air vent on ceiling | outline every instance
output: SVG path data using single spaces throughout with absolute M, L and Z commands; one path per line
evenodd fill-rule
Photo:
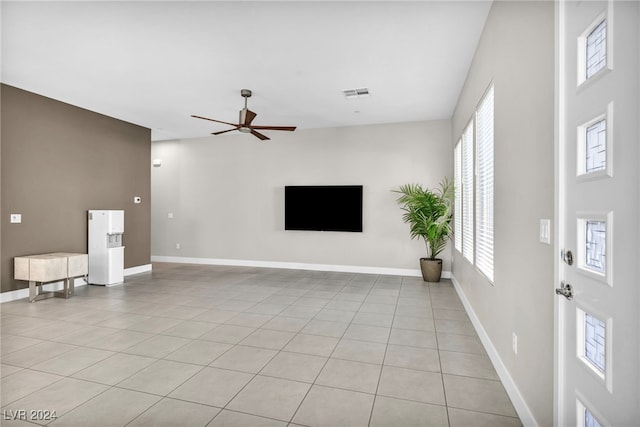
M 370 96 L 369 89 L 367 88 L 357 88 L 359 89 L 354 89 L 344 90 L 343 93 L 346 98 L 349 99 L 361 98 Z

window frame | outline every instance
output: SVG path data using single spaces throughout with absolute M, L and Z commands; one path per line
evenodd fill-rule
M 462 254 L 462 239 L 463 235 L 462 228 L 463 227 L 462 220 L 463 220 L 462 216 L 462 137 L 460 137 L 454 148 L 454 183 L 455 187 L 454 206 L 454 247 L 458 252 Z
M 474 252 L 475 246 L 475 238 L 474 234 L 475 230 L 475 210 L 474 203 L 475 197 L 474 193 L 475 189 L 475 164 L 474 135 L 475 131 L 474 122 L 474 118 L 472 118 L 465 128 L 461 137 L 462 143 L 462 244 L 462 254 L 470 263 L 475 264 L 475 256 Z
M 613 2 L 610 1 L 608 7 L 592 21 L 590 25 L 586 27 L 582 34 L 577 38 L 577 74 L 576 79 L 577 87 L 580 88 L 587 86 L 590 82 L 594 81 L 613 70 L 614 66 L 614 48 L 613 41 L 614 27 Z M 606 26 L 605 33 L 605 65 L 593 74 L 587 77 L 587 38 L 604 20 Z
M 474 251 L 476 268 L 493 284 L 494 278 L 494 247 L 495 165 L 495 94 L 493 82 L 491 83 L 478 104 L 475 113 L 475 219 Z M 485 112 L 485 105 L 489 108 Z M 489 120 L 486 124 L 484 120 Z
M 468 261 L 493 285 L 494 281 L 495 237 L 494 221 L 495 201 L 495 89 L 493 81 L 491 81 L 479 101 L 471 117 L 465 126 L 454 148 L 454 173 L 456 185 L 455 199 L 454 248 Z M 490 110 L 484 111 L 485 105 L 490 105 Z M 491 104 L 485 104 L 491 96 Z M 488 166 L 483 166 L 483 162 L 489 162 Z M 483 139 L 479 144 L 479 136 Z M 491 118 L 488 123 L 486 117 Z

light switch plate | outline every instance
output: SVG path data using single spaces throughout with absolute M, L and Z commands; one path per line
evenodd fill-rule
M 539 241 L 542 243 L 549 244 L 551 243 L 550 238 L 550 219 L 540 219 L 539 226 Z
M 10 214 L 10 223 L 21 223 L 21 214 Z

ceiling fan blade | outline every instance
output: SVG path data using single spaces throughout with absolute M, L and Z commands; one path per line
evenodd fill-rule
M 252 129 L 267 130 L 271 130 L 290 131 L 294 131 L 296 128 L 296 126 L 251 126 Z
M 222 131 L 212 133 L 212 135 L 218 135 L 229 132 L 233 131 L 238 130 L 238 127 L 235 127 L 235 128 Z
M 262 140 L 270 140 L 270 138 L 252 129 L 251 134 Z
M 251 125 L 252 120 L 258 115 L 252 111 L 245 108 L 245 109 L 241 110 L 240 113 L 240 118 L 239 123 L 242 124 L 247 127 Z
M 196 118 L 207 120 L 215 122 L 229 125 L 239 127 L 239 124 L 236 124 L 218 120 L 204 117 L 199 116 L 195 115 L 191 115 L 191 117 Z

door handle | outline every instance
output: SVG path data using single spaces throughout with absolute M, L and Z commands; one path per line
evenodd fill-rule
M 555 292 L 557 295 L 561 295 L 565 297 L 568 300 L 572 300 L 574 294 L 572 285 L 563 281 L 561 282 L 561 286 L 560 288 L 556 288 Z

